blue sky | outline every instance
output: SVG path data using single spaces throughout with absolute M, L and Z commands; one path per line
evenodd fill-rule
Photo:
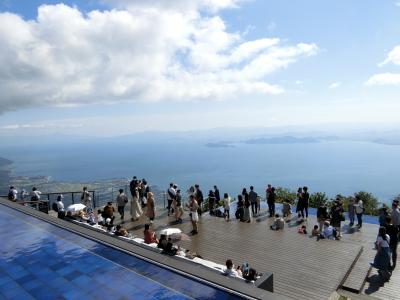
M 44 1 L 2 0 L 0 4 L 0 61 L 4 67 L 0 74 L 0 135 L 47 134 L 57 132 L 69 134 L 100 135 L 115 135 L 150 130 L 184 130 L 223 127 L 239 127 L 322 126 L 333 123 L 344 124 L 352 123 L 356 129 L 358 123 L 392 123 L 397 127 L 400 89 L 400 45 L 400 11 L 400 1 L 344 1 L 290 0 L 268 1 L 196 0 L 191 2 L 158 0 L 154 1 L 128 0 L 76 1 Z

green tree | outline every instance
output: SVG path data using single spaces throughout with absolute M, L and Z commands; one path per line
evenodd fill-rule
M 378 208 L 379 200 L 374 196 L 370 193 L 363 191 L 362 191 L 355 193 L 354 196 L 356 198 L 356 202 L 358 199 L 362 200 L 365 211 L 365 214 L 374 215 L 378 215 Z
M 296 200 L 297 196 L 296 192 L 290 190 L 286 188 L 281 187 L 277 187 L 275 191 L 276 195 L 276 202 L 281 203 L 285 201 L 287 201 L 291 204 L 294 204 Z
M 312 207 L 317 208 L 321 206 L 322 204 L 327 205 L 328 205 L 329 201 L 329 199 L 324 192 L 316 192 L 312 194 L 311 193 L 309 200 L 309 206 Z

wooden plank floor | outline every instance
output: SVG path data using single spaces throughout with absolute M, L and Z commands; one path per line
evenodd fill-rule
M 362 247 L 355 242 L 322 240 L 318 241 L 306 235 L 297 234 L 297 224 L 288 224 L 284 230 L 279 232 L 270 231 L 269 227 L 271 220 L 263 217 L 254 220 L 249 224 L 232 220 L 228 222 L 221 218 L 217 218 L 204 215 L 201 219 L 199 226 L 199 234 L 191 237 L 191 241 L 184 241 L 180 242 L 183 247 L 197 252 L 206 259 L 223 264 L 227 258 L 231 258 L 235 264 L 240 264 L 246 261 L 258 270 L 272 272 L 274 276 L 274 292 L 296 299 L 328 299 L 339 287 L 350 267 L 359 253 Z M 186 211 L 183 224 L 171 225 L 172 218 L 168 218 L 164 210 L 161 210 L 153 225 L 153 230 L 158 231 L 167 227 L 176 227 L 188 234 L 191 230 L 191 225 Z M 148 221 L 143 217 L 138 221 L 125 223 L 125 227 L 138 236 L 142 236 L 144 224 Z M 310 217 L 307 223 L 310 230 L 315 221 L 315 217 Z

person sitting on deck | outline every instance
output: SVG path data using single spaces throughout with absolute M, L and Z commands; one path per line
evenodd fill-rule
M 129 234 L 127 230 L 120 225 L 117 225 L 116 228 L 115 234 L 116 236 L 120 236 L 127 237 Z
M 104 209 L 102 213 L 103 218 L 105 219 L 109 218 L 111 219 L 110 223 L 112 226 L 115 217 L 114 216 L 114 212 L 115 210 L 112 204 L 112 202 L 108 202 Z
M 145 224 L 144 235 L 144 242 L 147 244 L 156 243 L 158 244 L 159 242 L 157 238 L 156 237 L 155 232 L 154 232 L 150 230 L 150 226 L 149 224 Z
M 283 218 L 282 217 L 281 218 L 279 214 L 275 214 L 275 219 L 273 225 L 270 226 L 271 230 L 280 230 L 284 228 L 284 223 L 285 223 Z
M 166 235 L 161 235 L 159 240 L 158 243 L 157 247 L 164 250 L 166 247 L 168 242 L 167 239 Z
M 298 233 L 303 234 L 307 234 L 307 230 L 305 225 L 302 225 L 302 226 L 298 228 Z
M 319 229 L 318 225 L 314 225 L 314 227 L 311 234 L 313 236 L 318 236 L 320 232 L 319 233 Z
M 224 271 L 224 275 L 228 276 L 229 277 L 233 277 L 237 278 L 239 277 L 238 273 L 234 268 L 234 267 L 233 263 L 231 259 L 228 259 L 226 262 L 226 269 Z
M 103 226 L 105 225 L 105 221 L 102 215 L 102 211 L 100 210 L 98 210 L 97 213 L 97 224 Z
M 328 239 L 335 240 L 335 229 L 331 226 L 329 221 L 325 221 L 324 225 L 324 229 L 321 235 L 320 234 L 320 238 L 324 239 Z
M 172 256 L 177 254 L 177 249 L 172 242 L 172 239 L 169 237 L 166 245 L 162 252 L 163 254 L 167 254 Z
M 291 206 L 289 202 L 288 201 L 284 201 L 283 203 L 282 210 L 282 215 L 285 219 L 285 217 L 289 217 L 290 216 L 292 212 L 291 211 Z

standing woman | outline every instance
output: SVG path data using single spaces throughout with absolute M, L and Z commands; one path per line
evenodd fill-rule
M 243 220 L 244 212 L 244 204 L 242 195 L 238 195 L 237 209 L 236 210 L 235 214 L 236 218 L 240 220 L 241 221 L 245 221 Z
M 155 209 L 154 196 L 152 192 L 148 192 L 147 195 L 147 202 L 146 207 L 147 205 L 147 211 L 146 213 L 150 221 L 150 223 L 153 223 L 155 216 Z
M 355 198 L 351 197 L 350 198 L 348 206 L 348 213 L 349 219 L 350 221 L 349 226 L 353 226 L 354 225 L 355 213 L 354 199 Z
M 388 234 L 386 234 L 386 228 L 384 227 L 380 227 L 378 236 L 376 242 L 377 253 L 376 254 L 372 266 L 377 269 L 379 274 L 385 281 L 389 280 L 391 274 L 389 270 L 390 266 L 390 250 L 389 246 L 390 242 L 390 238 Z
M 190 201 L 188 205 L 190 212 L 190 216 L 192 224 L 193 229 L 191 232 L 193 235 L 198 234 L 198 228 L 197 224 L 199 219 L 198 210 L 199 206 L 194 195 L 190 195 Z
M 354 204 L 355 210 L 357 217 L 357 225 L 359 229 L 362 227 L 362 218 L 364 211 L 363 202 L 357 195 L 356 197 L 356 203 Z
M 141 206 L 139 203 L 139 200 L 140 196 L 138 187 L 135 187 L 133 191 L 133 196 L 131 202 L 131 220 L 133 221 L 138 220 L 143 213 Z
M 230 217 L 230 204 L 231 200 L 228 194 L 226 193 L 224 193 L 224 216 L 227 221 L 229 221 Z
M 83 191 L 81 197 L 81 202 L 86 206 L 86 210 L 93 207 L 91 203 L 92 201 L 91 196 L 89 192 L 87 186 L 83 187 Z
M 303 188 L 299 187 L 297 193 L 297 200 L 298 198 L 297 204 L 296 211 L 298 215 L 298 218 L 303 217 L 304 219 L 304 213 L 303 196 L 302 189 Z
M 303 188 L 302 199 L 303 207 L 305 211 L 305 215 L 307 219 L 308 217 L 308 212 L 309 200 L 310 196 L 308 192 L 308 187 L 304 186 Z M 304 215 L 303 216 L 304 218 Z
M 247 192 L 245 194 L 244 206 L 244 210 L 243 219 L 242 221 L 249 223 L 251 222 L 250 212 L 250 208 L 251 204 L 249 200 L 249 198 Z M 247 198 L 246 196 L 247 193 Z M 244 190 L 245 192 L 245 189 Z

